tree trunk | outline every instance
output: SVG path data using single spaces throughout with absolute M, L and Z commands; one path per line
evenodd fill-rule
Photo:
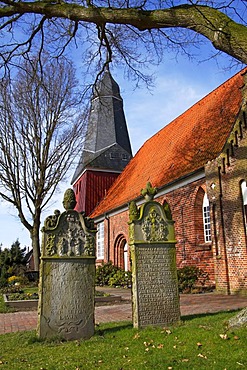
M 30 236 L 32 241 L 32 245 L 34 262 L 34 267 L 35 271 L 39 271 L 40 257 L 41 253 L 40 252 L 40 240 L 39 236 L 40 226 L 40 217 L 38 221 L 37 216 L 36 217 L 36 222 L 34 222 L 33 227 L 31 232 L 30 230 Z
M 39 237 L 38 235 L 34 235 L 37 233 L 32 233 L 31 235 L 32 245 L 33 253 L 34 265 L 34 269 L 35 271 L 39 271 L 40 255 Z

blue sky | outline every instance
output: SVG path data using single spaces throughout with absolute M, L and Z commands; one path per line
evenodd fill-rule
M 124 103 L 124 107 L 133 153 L 137 152 L 144 142 L 167 124 L 241 69 L 241 66 L 230 69 L 224 69 L 229 63 L 224 56 L 218 60 L 212 59 L 205 62 L 191 61 L 188 58 L 180 56 L 176 61 L 172 54 L 168 54 L 167 58 L 160 66 L 150 68 L 150 72 L 156 73 L 156 80 L 155 85 L 151 92 L 144 87 L 140 89 L 134 89 L 133 84 L 125 79 L 121 70 L 112 70 L 112 75 L 119 85 Z M 13 242 L 18 238 L 22 247 L 31 245 L 28 231 L 24 228 L 18 219 L 15 209 L 10 208 L 8 204 L 0 202 L 0 223 L 1 227 L 0 240 L 0 244 L 4 247 L 10 247 Z M 59 209 L 63 211 L 62 203 L 63 193 L 66 188 L 70 187 L 71 174 L 66 183 L 62 184 L 60 190 L 54 199 L 54 201 L 46 211 L 43 217 L 53 213 L 54 209 Z

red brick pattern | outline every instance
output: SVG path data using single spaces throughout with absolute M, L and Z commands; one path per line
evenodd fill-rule
M 223 311 L 228 310 L 234 310 L 246 307 L 247 303 L 247 297 L 226 296 L 213 294 L 205 294 L 197 295 L 185 294 L 180 296 L 180 307 L 182 316 Z M 4 314 L 0 314 L 0 335 L 3 334 L 13 332 L 31 330 L 35 330 L 37 325 L 37 311 L 28 311 L 26 312 L 20 312 Z M 105 306 L 95 307 L 95 320 L 96 324 L 101 323 L 124 321 L 132 321 L 132 311 L 130 302 L 118 305 Z M 130 289 L 127 294 L 125 289 L 123 293 L 126 299 L 130 299 Z M 116 295 L 122 295 L 121 290 L 117 289 Z
M 217 288 L 220 291 L 227 293 L 234 293 L 247 294 L 247 242 L 241 186 L 241 182 L 247 179 L 247 124 L 244 113 L 240 112 L 239 116 L 233 129 L 233 134 L 230 135 L 220 156 L 210 162 L 206 166 L 207 190 L 211 205 L 211 208 L 215 210 L 215 217 L 213 237 L 213 242 L 214 258 Z
M 189 184 L 181 188 L 173 191 L 157 199 L 162 204 L 167 201 L 172 211 L 172 216 L 175 223 L 175 231 L 177 243 L 176 245 L 177 257 L 177 266 L 182 267 L 185 265 L 194 265 L 209 273 L 211 283 L 215 283 L 214 272 L 213 256 L 211 248 L 211 243 L 204 243 L 202 212 L 202 202 L 204 194 L 205 185 L 204 184 L 205 180 L 200 180 Z M 105 224 L 105 250 L 109 249 L 109 255 L 105 255 L 105 261 L 110 260 L 117 265 L 121 266 L 116 259 L 117 249 L 117 240 L 120 235 L 125 237 L 128 242 L 128 218 L 129 213 L 128 210 L 111 217 Z M 198 192 L 200 195 L 200 203 L 196 208 L 195 205 L 198 200 Z

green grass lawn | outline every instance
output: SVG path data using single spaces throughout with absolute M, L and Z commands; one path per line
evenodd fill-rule
M 6 306 L 6 305 L 4 301 L 3 295 L 4 294 L 0 293 L 0 313 L 4 313 L 13 312 L 13 310 Z
M 39 341 L 33 331 L 0 335 L 0 369 L 19 370 L 23 369 L 48 370 L 58 370 L 62 369 L 71 370 L 101 369 L 118 370 L 134 369 L 138 370 L 149 369 L 181 369 L 234 370 L 247 368 L 247 329 L 242 329 L 226 331 L 226 321 L 235 314 L 226 312 L 217 314 L 193 316 L 184 318 L 179 326 L 168 328 L 148 328 L 141 330 L 133 329 L 132 324 L 128 322 L 101 325 L 96 328 L 96 333 L 90 340 L 80 341 L 62 342 L 58 340 L 48 341 Z

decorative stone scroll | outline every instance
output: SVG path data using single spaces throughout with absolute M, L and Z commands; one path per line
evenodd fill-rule
M 40 283 L 39 290 L 40 296 L 38 314 L 38 327 L 37 332 L 39 337 L 44 338 L 58 336 L 67 340 L 84 338 L 82 339 L 89 339 L 94 333 L 94 296 L 95 274 L 95 238 L 96 232 L 93 222 L 83 214 L 79 213 L 73 209 L 76 205 L 74 193 L 72 189 L 68 189 L 65 193 L 63 203 L 66 211 L 61 213 L 57 209 L 53 215 L 46 218 L 42 232 L 43 236 L 42 241 L 42 253 L 40 271 Z
M 174 223 L 171 218 L 171 212 L 167 203 L 164 208 L 157 202 L 152 200 L 157 191 L 148 183 L 146 188 L 141 192 L 146 201 L 139 209 L 134 201 L 130 203 L 129 212 L 129 233 L 132 267 L 132 286 L 133 308 L 133 323 L 134 327 L 139 328 L 151 325 L 159 326 L 164 326 L 177 323 L 180 319 L 180 313 L 178 287 L 176 264 L 176 257 L 174 227 Z

